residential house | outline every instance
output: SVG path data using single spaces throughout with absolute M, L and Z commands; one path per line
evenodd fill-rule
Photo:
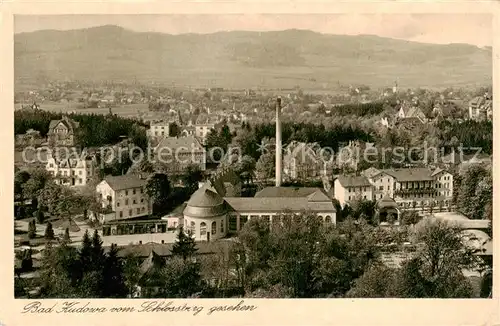
M 411 106 L 404 104 L 403 104 L 399 110 L 397 116 L 400 119 L 417 119 L 422 123 L 423 123 L 427 122 L 427 118 L 420 108 L 415 106 Z
M 481 97 L 476 97 L 469 102 L 469 119 L 476 120 L 492 120 L 492 100 L 486 95 Z
M 96 191 L 103 208 L 108 209 L 112 214 L 107 216 L 112 220 L 116 220 L 127 219 L 150 215 L 152 212 L 152 201 L 146 193 L 145 189 L 147 182 L 145 177 L 134 175 L 123 175 L 121 176 L 108 176 L 96 186 Z
M 76 140 L 75 133 L 80 124 L 66 116 L 62 116 L 64 117 L 60 120 L 52 120 L 49 125 L 49 129 L 47 134 L 49 146 L 54 147 L 70 147 L 75 146 Z
M 341 175 L 335 180 L 334 185 L 334 195 L 341 205 L 344 206 L 350 202 L 354 200 L 362 199 L 367 200 L 373 200 L 373 188 L 370 182 L 367 177 L 363 176 L 345 176 Z
M 48 172 L 54 177 L 54 181 L 58 184 L 70 186 L 84 186 L 91 181 L 97 172 L 97 165 L 95 157 L 85 153 L 72 155 L 64 158 L 58 157 L 60 155 L 52 155 L 50 152 L 47 157 L 47 163 L 45 167 Z
M 157 121 L 151 122 L 149 133 L 150 137 L 169 137 L 170 135 L 170 123 L 173 123 L 172 122 L 164 120 L 161 120 Z
M 206 151 L 199 141 L 193 136 L 188 136 L 186 137 L 166 137 L 160 141 L 160 142 L 154 149 L 155 161 L 162 163 L 166 163 L 167 168 L 169 169 L 169 173 L 179 173 L 185 170 L 188 166 L 193 165 L 198 167 L 202 171 L 206 171 Z
M 325 168 L 322 163 L 323 163 L 319 150 L 319 146 L 317 143 L 311 144 L 301 142 L 293 141 L 287 146 L 283 161 L 283 171 L 286 177 L 293 179 L 300 179 L 304 180 L 310 178 L 317 178 L 325 174 Z

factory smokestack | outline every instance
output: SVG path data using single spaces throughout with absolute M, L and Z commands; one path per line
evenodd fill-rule
M 275 169 L 276 183 L 276 187 L 280 187 L 282 179 L 281 175 L 282 169 L 282 150 L 281 127 L 281 123 L 280 119 L 281 111 L 281 97 L 278 96 L 276 104 L 276 137 L 275 135 L 276 141 L 276 164 Z

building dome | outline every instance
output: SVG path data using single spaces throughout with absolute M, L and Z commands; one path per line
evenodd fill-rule
M 226 212 L 225 206 L 223 198 L 214 191 L 206 187 L 202 187 L 195 192 L 191 197 L 187 204 L 186 208 L 184 210 L 184 215 L 191 217 L 206 218 L 218 216 L 225 214 Z
M 391 198 L 387 196 L 385 196 L 377 202 L 377 206 L 379 209 L 398 208 L 398 206 L 396 202 Z

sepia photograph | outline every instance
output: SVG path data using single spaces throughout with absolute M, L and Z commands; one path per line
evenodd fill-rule
M 140 306 L 146 312 L 182 309 L 166 299 L 234 298 L 233 310 L 252 310 L 252 299 L 285 299 L 424 298 L 442 299 L 493 298 L 493 14 L 479 13 L 159 14 L 117 14 L 13 15 L 14 84 L 14 186 L 14 298 L 31 300 L 25 312 L 40 312 L 42 299 L 76 299 L 59 310 L 94 313 L 82 300 L 103 298 L 154 299 Z

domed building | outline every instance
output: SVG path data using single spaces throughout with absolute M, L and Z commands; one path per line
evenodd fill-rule
M 207 184 L 198 189 L 191 197 L 183 213 L 184 218 L 183 223 L 185 230 L 191 232 L 193 236 L 196 240 L 207 241 L 223 238 L 227 233 L 226 223 L 227 219 L 227 209 L 224 199 L 211 187 Z
M 379 218 L 380 223 L 389 222 L 391 215 L 394 221 L 399 221 L 399 208 L 397 203 L 393 199 L 386 195 L 381 199 L 377 202 L 377 207 Z

